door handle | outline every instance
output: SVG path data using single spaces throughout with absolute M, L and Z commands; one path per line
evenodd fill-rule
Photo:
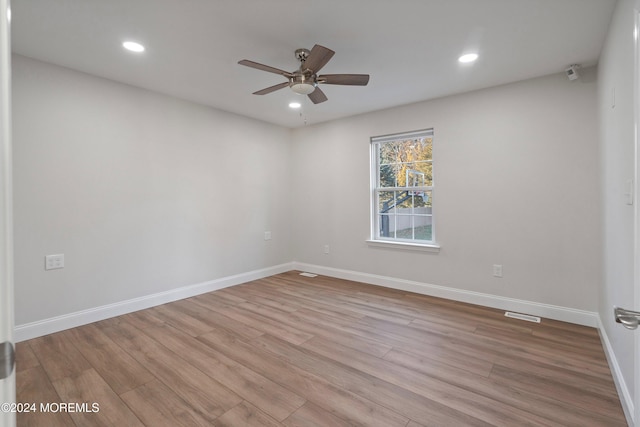
M 625 328 L 633 330 L 638 328 L 640 321 L 640 312 L 625 309 L 618 307 L 614 307 L 614 311 L 615 321 L 622 324 Z
M 15 362 L 15 356 L 14 347 L 12 343 L 7 341 L 0 344 L 0 381 L 10 376 L 13 370 Z

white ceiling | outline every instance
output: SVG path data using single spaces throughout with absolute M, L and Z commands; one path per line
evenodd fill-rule
M 570 64 L 593 65 L 597 62 L 616 0 L 226 0 L 14 0 L 12 6 L 12 39 L 14 52 L 103 77 L 292 128 L 324 121 L 563 71 Z M 292 52 L 299 47 L 311 48 L 316 42 L 337 52 L 321 73 L 367 73 L 372 76 L 367 87 L 322 85 L 329 101 L 316 105 L 287 88 L 262 96 L 251 95 L 254 91 L 285 81 L 281 76 L 238 65 L 239 60 L 248 59 L 292 72 L 299 65 Z M 121 43 L 128 39 L 139 41 L 148 48 L 144 54 L 133 54 L 122 49 Z M 477 51 L 481 58 L 473 65 L 460 65 L 457 57 L 468 51 Z M 302 112 L 289 109 L 288 102 L 302 99 Z

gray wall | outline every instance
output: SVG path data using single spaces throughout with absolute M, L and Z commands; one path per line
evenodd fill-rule
M 20 325 L 284 263 L 292 259 L 289 240 L 291 139 L 290 130 L 241 117 L 19 56 L 13 56 L 13 75 L 16 325 Z M 44 271 L 44 255 L 65 253 L 65 269 Z M 270 230 L 274 239 L 264 242 L 264 231 Z
M 14 58 L 16 261 L 16 321 L 17 325 L 291 261 L 328 266 L 591 311 L 596 311 L 600 269 L 599 169 L 596 121 L 596 84 L 592 69 L 582 81 L 570 82 L 561 74 L 387 110 L 291 131 L 18 56 Z M 369 236 L 369 136 L 434 127 L 435 220 L 440 253 L 415 253 L 368 247 L 365 241 Z M 65 253 L 67 266 L 64 270 L 43 271 L 44 254 Z M 504 265 L 504 278 L 492 278 L 492 264 Z M 265 230 L 273 231 L 273 241 L 263 241 Z M 330 244 L 331 254 L 322 254 L 325 244 Z
M 597 310 L 597 292 L 601 276 L 600 191 L 595 69 L 587 69 L 582 81 L 570 82 L 563 73 L 465 94 L 405 106 L 294 130 L 293 163 L 294 202 L 293 243 L 297 262 L 372 274 L 590 311 Z M 439 253 L 412 252 L 368 246 L 370 205 L 369 137 L 434 127 L 434 219 L 437 241 L 442 245 Z M 492 264 L 503 264 L 504 278 L 493 278 Z M 324 245 L 330 245 L 330 255 L 323 254 Z

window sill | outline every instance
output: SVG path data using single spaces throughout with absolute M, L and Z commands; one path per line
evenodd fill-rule
M 439 253 L 440 247 L 437 243 L 425 244 L 418 244 L 414 243 L 400 242 L 381 240 L 366 240 L 367 244 L 372 247 L 379 247 L 404 250 L 417 251 L 430 252 L 435 253 Z

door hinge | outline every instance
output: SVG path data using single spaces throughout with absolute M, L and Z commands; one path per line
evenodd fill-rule
M 12 343 L 7 341 L 0 344 L 0 381 L 8 377 L 12 374 L 14 368 L 15 362 L 15 354 L 14 347 Z

